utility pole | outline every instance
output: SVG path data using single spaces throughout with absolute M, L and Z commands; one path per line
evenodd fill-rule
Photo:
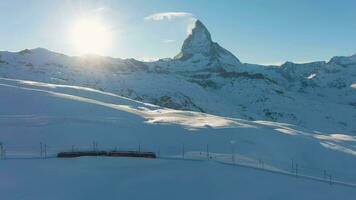
M 296 170 L 295 168 L 296 178 L 298 178 L 298 164 L 296 164 Z
M 182 145 L 182 156 L 183 160 L 185 156 L 185 147 L 183 143 Z
M 232 149 L 232 161 L 234 165 L 235 163 L 235 145 L 236 141 L 235 140 L 231 140 L 230 142 Z
M 235 164 L 235 153 L 234 146 L 232 146 L 232 163 Z
M 40 156 L 42 159 L 43 155 L 43 146 L 41 141 L 40 143 Z
M 207 153 L 207 158 L 209 161 L 209 144 L 207 144 L 206 155 Z
M 3 145 L 4 144 L 0 143 L 0 159 L 3 159 L 5 156 L 4 147 L 3 149 Z

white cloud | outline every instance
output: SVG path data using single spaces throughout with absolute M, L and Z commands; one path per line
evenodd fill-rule
M 172 43 L 176 42 L 176 40 L 170 39 L 166 39 L 168 40 L 163 40 L 163 43 Z
M 195 18 L 193 14 L 185 12 L 163 12 L 159 13 L 156 13 L 148 16 L 143 19 L 147 21 L 150 20 L 157 21 L 168 20 L 172 20 L 178 18 L 185 18 L 187 21 L 187 26 L 186 31 L 188 36 L 189 35 L 194 27 L 195 27 L 195 23 L 197 19 Z M 171 43 L 175 42 L 175 40 L 164 40 L 163 43 Z
M 157 21 L 162 20 L 171 20 L 176 18 L 185 17 L 190 17 L 194 16 L 190 13 L 184 12 L 162 12 L 160 13 L 156 13 L 148 16 L 143 19 L 146 20 L 153 20 Z
M 192 30 L 195 26 L 195 22 L 196 24 L 197 19 L 192 17 L 191 19 L 190 17 L 188 24 L 186 32 L 187 32 L 187 35 L 190 35 L 192 32 Z

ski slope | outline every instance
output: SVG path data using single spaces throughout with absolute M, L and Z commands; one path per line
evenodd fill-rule
M 159 150 L 162 155 L 170 157 L 179 157 L 182 153 L 182 144 L 187 155 L 207 151 L 207 145 L 212 156 L 226 155 L 230 158 L 233 151 L 236 158 L 244 161 L 255 162 L 264 161 L 266 168 L 283 171 L 291 171 L 291 162 L 298 163 L 301 173 L 322 174 L 324 170 L 333 175 L 333 179 L 351 182 L 356 182 L 354 170 L 356 163 L 356 136 L 317 132 L 284 123 L 265 121 L 252 121 L 235 118 L 230 118 L 190 111 L 182 111 L 165 108 L 125 98 L 118 95 L 84 87 L 52 84 L 22 80 L 0 78 L 0 123 L 1 131 L 0 138 L 11 159 L 11 152 L 18 152 L 30 150 L 38 151 L 39 142 L 47 144 L 49 153 L 68 148 L 89 148 L 93 141 L 98 142 L 100 148 L 136 149 L 138 145 L 144 150 L 155 151 Z M 349 188 L 301 179 L 220 164 L 213 161 L 154 160 L 136 159 L 78 158 L 69 160 L 51 159 L 14 159 L 0 160 L 1 177 L 7 177 L 0 180 L 0 192 L 8 199 L 71 199 L 96 199 L 103 195 L 108 198 L 123 197 L 129 199 L 141 199 L 145 196 L 154 199 L 157 194 L 165 199 L 199 198 L 214 199 L 221 197 L 231 198 L 238 197 L 261 199 L 268 197 L 275 199 L 291 198 L 332 199 L 339 197 L 343 199 L 354 199 L 356 192 L 355 188 Z M 56 190 L 62 190 L 61 194 L 57 195 Z

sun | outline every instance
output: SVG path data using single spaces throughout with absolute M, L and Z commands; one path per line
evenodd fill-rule
M 70 42 L 74 47 L 79 54 L 101 54 L 105 52 L 110 48 L 111 42 L 111 36 L 110 31 L 105 24 L 101 21 L 97 19 L 83 18 L 85 19 L 80 19 L 74 22 L 71 28 L 70 33 Z

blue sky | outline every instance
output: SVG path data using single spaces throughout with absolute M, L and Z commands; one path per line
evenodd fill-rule
M 109 30 L 111 35 L 110 47 L 95 53 L 114 57 L 127 58 L 131 57 L 139 59 L 173 57 L 178 53 L 183 41 L 187 35 L 187 30 L 191 23 L 191 18 L 198 18 L 205 24 L 211 33 L 214 41 L 232 52 L 243 62 L 265 64 L 281 63 L 285 61 L 303 62 L 321 60 L 327 60 L 336 55 L 351 55 L 356 53 L 356 1 L 352 0 L 225 0 L 218 1 L 196 0 L 115 0 L 100 1 L 38 0 L 28 1 L 18 0 L 0 1 L 0 50 L 18 51 L 27 48 L 41 47 L 71 55 L 79 55 L 68 38 L 68 33 L 73 27 L 73 22 L 80 18 L 92 17 L 99 18 Z M 160 20 L 147 17 L 157 13 L 164 13 L 167 12 L 183 12 L 187 14 Z

